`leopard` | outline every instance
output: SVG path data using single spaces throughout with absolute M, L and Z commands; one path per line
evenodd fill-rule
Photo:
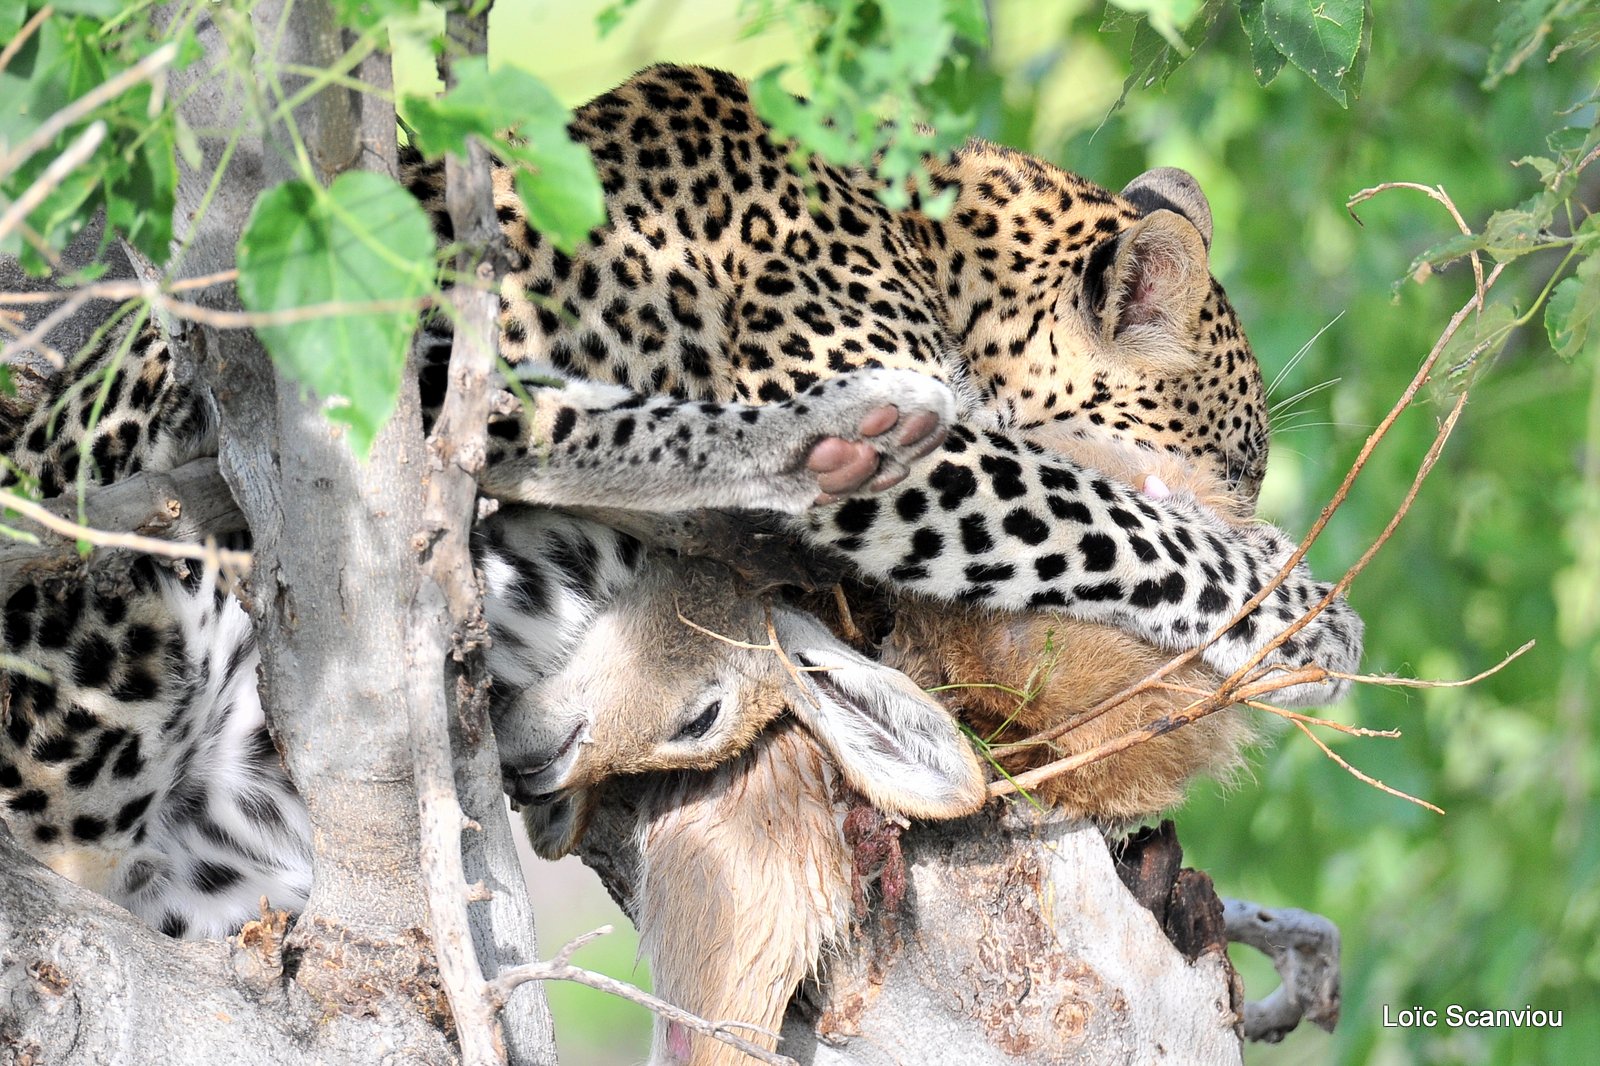
M 977 141 L 931 169 L 932 185 L 956 192 L 947 218 L 883 207 L 870 178 L 814 160 L 803 178 L 730 73 L 660 65 L 578 109 L 570 129 L 597 163 L 611 220 L 571 255 L 558 250 L 529 223 L 505 166 L 494 170 L 495 205 L 513 267 L 501 284 L 501 352 L 525 380 L 528 402 L 491 415 L 484 493 L 525 506 L 738 507 L 785 513 L 795 534 L 883 585 L 954 604 L 1059 613 L 1114 626 L 1158 647 L 1183 650 L 1234 615 L 1288 559 L 1294 545 L 1272 526 L 1230 524 L 1181 491 L 1161 499 L 1063 458 L 1051 442 L 1076 435 L 1108 436 L 1144 453 L 1204 458 L 1249 495 L 1265 470 L 1266 428 L 1258 369 L 1234 310 L 1206 265 L 1212 220 L 1188 175 L 1155 170 L 1116 193 L 1025 154 Z M 253 686 L 253 642 L 237 600 L 148 566 L 131 593 L 23 587 L 6 602 L 3 650 L 18 658 L 49 649 L 53 683 L 8 671 L 0 798 L 18 839 L 50 856 L 89 845 L 88 880 L 171 935 L 216 935 L 248 917 L 236 900 L 275 878 L 290 909 L 303 892 L 296 807 Z M 215 408 L 154 329 L 116 336 L 30 410 L 0 416 L 1 483 L 30 483 L 46 496 L 78 479 L 100 484 L 216 452 Z M 548 624 L 555 600 L 588 617 L 637 577 L 653 554 L 623 533 L 577 518 L 521 534 L 510 519 L 473 538 L 501 639 L 490 673 L 552 670 L 572 642 Z M 1331 588 L 1300 565 L 1203 654 L 1217 671 L 1236 670 Z M 1264 660 L 1271 667 L 1316 660 L 1335 674 L 1353 669 L 1361 650 L 1360 618 L 1336 595 L 1321 615 Z M 409 154 L 401 177 L 450 243 L 441 166 Z M 158 821 L 224 850 L 228 861 L 187 851 L 139 864 L 127 849 L 153 841 Z M 442 394 L 449 324 L 434 320 L 419 335 L 425 408 Z M 1335 676 L 1281 694 L 1302 703 L 1337 699 L 1345 682 Z M 221 733 L 239 742 L 202 748 L 184 739 Z M 215 813 L 248 785 L 238 819 Z M 523 774 L 513 751 L 506 780 Z
M 917 475 L 868 498 L 824 502 L 798 521 L 798 534 L 878 582 L 938 599 L 1012 610 L 1046 608 L 1122 629 L 1161 648 L 1183 650 L 1233 616 L 1288 559 L 1296 545 L 1268 524 L 1233 526 L 1180 491 L 1163 500 L 1068 461 L 1052 443 L 1081 434 L 1199 460 L 1222 469 L 1236 495 L 1253 497 L 1266 466 L 1267 426 L 1258 366 L 1236 313 L 1208 268 L 1211 216 L 1192 176 L 1166 167 L 1135 179 L 1119 194 L 1025 154 L 977 140 L 930 170 L 930 192 L 955 191 L 955 206 L 943 221 L 919 210 L 890 211 L 858 172 L 813 159 L 805 178 L 786 166 L 791 146 L 769 133 L 737 76 L 703 68 L 656 66 L 576 110 L 570 131 L 596 161 L 611 220 L 575 256 L 562 253 L 525 221 L 508 169 L 496 172 L 494 197 L 513 266 L 500 286 L 502 354 L 515 365 L 695 404 L 783 403 L 860 368 L 904 368 L 946 385 L 956 397 L 957 422 Z M 581 472 L 612 465 L 609 449 L 645 423 L 624 407 L 587 408 L 533 442 L 513 419 L 495 424 L 486 492 L 543 504 L 538 483 L 559 456 Z M 1231 674 L 1330 589 L 1299 566 L 1202 655 L 1210 667 Z M 1262 661 L 1272 667 L 1320 661 L 1337 673 L 1353 669 L 1361 651 L 1361 620 L 1339 596 L 1317 618 Z M 403 178 L 449 238 L 440 167 L 410 159 Z M 1278 693 L 1285 699 L 1313 703 L 1336 699 L 1347 683 L 1334 677 Z M 616 498 L 576 484 L 568 497 L 604 507 Z

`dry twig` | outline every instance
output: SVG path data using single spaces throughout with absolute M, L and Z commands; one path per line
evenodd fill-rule
M 675 604 L 675 612 L 679 621 L 690 628 L 722 643 L 748 650 L 772 652 L 776 655 L 798 690 L 815 708 L 821 705 L 808 686 L 804 685 L 799 675 L 804 672 L 824 672 L 832 668 L 824 666 L 796 666 L 782 647 L 775 630 L 770 601 L 765 606 L 765 625 L 769 640 L 764 644 L 757 644 L 732 638 L 695 623 L 684 615 L 680 606 Z
M 107 131 L 104 121 L 96 121 L 90 125 L 64 149 L 60 155 L 50 163 L 37 179 L 0 214 L 0 241 L 4 241 L 49 194 L 73 171 L 83 164 L 99 146 Z
M 382 313 L 423 308 L 431 305 L 431 296 L 414 299 L 358 301 L 333 301 L 265 312 L 232 311 L 213 308 L 175 298 L 168 293 L 183 288 L 204 287 L 233 280 L 234 272 L 227 271 L 165 287 L 147 281 L 125 280 L 95 283 L 68 290 L 39 292 L 0 292 L 0 307 L 42 304 L 68 300 L 109 300 L 113 301 L 142 300 L 163 313 L 219 329 L 249 329 L 292 324 L 329 317 Z
M 0 72 L 4 71 L 12 60 L 31 36 L 54 12 L 54 5 L 46 3 L 25 22 L 13 39 L 0 50 Z
M 1359 226 L 1364 224 L 1354 210 L 1355 206 L 1389 190 L 1404 189 L 1420 191 L 1445 207 L 1463 235 L 1471 236 L 1471 230 L 1442 185 L 1430 186 L 1412 182 L 1387 182 L 1358 191 L 1346 203 L 1347 211 Z M 1473 272 L 1479 312 L 1483 307 L 1486 288 L 1480 253 L 1475 249 L 1468 253 Z
M 1304 723 L 1296 721 L 1292 723 L 1303 733 L 1330 759 L 1359 780 L 1390 795 L 1406 800 L 1441 815 L 1445 813 L 1443 809 L 1429 802 L 1392 787 L 1356 768 L 1336 753 Z
M 759 1047 L 735 1035 L 730 1030 L 737 1028 L 751 1030 L 776 1039 L 776 1035 L 756 1025 L 735 1021 L 709 1021 L 621 981 L 571 965 L 569 961 L 575 951 L 597 938 L 613 931 L 609 924 L 576 938 L 567 944 L 550 960 L 508 970 L 490 985 L 498 1002 L 503 1002 L 514 988 L 529 981 L 565 980 L 584 985 L 636 1003 L 672 1022 L 676 1022 L 693 1031 L 726 1043 L 754 1059 L 772 1066 L 798 1066 L 794 1059 Z
M 169 558 L 199 561 L 208 565 L 216 565 L 225 573 L 235 576 L 248 575 L 252 564 L 252 555 L 248 552 L 217 548 L 214 542 L 198 543 L 167 540 L 126 532 L 112 532 L 91 528 L 69 520 L 30 500 L 5 491 L 0 491 L 0 509 L 13 511 L 53 534 L 72 541 L 82 541 L 99 548 L 127 550 Z
M 1537 642 L 1529 640 L 1494 665 L 1469 678 L 1450 681 L 1406 678 L 1383 675 L 1365 675 L 1330 672 L 1330 676 L 1357 683 L 1381 686 L 1421 688 L 1429 689 L 1469 687 L 1499 672 L 1512 662 L 1534 647 Z

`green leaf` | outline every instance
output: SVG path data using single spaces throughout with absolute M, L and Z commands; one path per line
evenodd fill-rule
M 9 396 L 13 396 L 17 395 L 16 388 L 12 378 L 10 368 L 0 363 L 0 395 Z
M 341 24 L 362 31 L 373 29 L 391 17 L 398 16 L 402 17 L 415 14 L 419 7 L 418 0 L 333 0 L 332 6 Z
M 1494 41 L 1487 64 L 1483 88 L 1492 89 L 1505 77 L 1515 73 L 1525 61 L 1537 53 L 1542 43 L 1548 38 L 1557 9 L 1565 5 L 1566 0 L 1520 0 L 1502 5 L 1502 14 L 1495 21 Z
M 1482 231 L 1471 234 L 1458 234 L 1428 249 L 1414 259 L 1407 271 L 1409 277 L 1423 278 L 1436 269 L 1476 251 L 1487 253 L 1499 261 L 1507 262 L 1547 246 L 1554 240 L 1549 232 L 1557 201 L 1549 192 L 1540 192 L 1516 207 L 1497 212 L 1490 217 Z M 1586 221 L 1577 234 L 1582 241 L 1592 231 Z
M 1581 352 L 1589 341 L 1596 314 L 1600 309 L 1600 261 L 1591 255 L 1581 261 L 1574 276 L 1563 279 L 1552 292 L 1546 307 L 1545 324 L 1551 347 L 1558 357 L 1570 361 Z
M 1363 45 L 1367 32 L 1367 10 L 1365 0 L 1262 0 L 1262 23 L 1273 46 L 1343 107 L 1347 107 L 1359 85 Z
M 1468 319 L 1450 339 L 1440 356 L 1440 364 L 1445 371 L 1436 383 L 1444 393 L 1452 393 L 1475 384 L 1479 372 L 1488 367 L 1505 344 L 1516 327 L 1516 316 L 1512 307 L 1506 302 L 1491 302 L 1483 312 Z
M 1263 12 L 1263 0 L 1240 0 L 1239 9 L 1240 20 L 1250 42 L 1251 64 L 1253 73 L 1258 83 L 1264 87 L 1270 84 L 1280 72 L 1286 61 L 1284 54 L 1274 45 L 1266 29 Z
M 1112 109 L 1116 110 L 1124 105 L 1129 94 L 1136 88 L 1150 88 L 1162 85 L 1189 58 L 1213 25 L 1223 6 L 1221 0 L 1208 0 L 1198 17 L 1189 23 L 1181 36 L 1180 47 L 1176 47 L 1147 20 L 1142 20 L 1135 25 L 1130 54 L 1130 73 L 1123 86 L 1122 92 Z
M 785 68 L 779 67 L 767 72 L 750 83 L 749 91 L 752 102 L 759 114 L 781 137 L 795 139 L 806 152 L 813 152 L 836 164 L 866 163 L 869 157 L 870 143 L 864 148 L 852 138 L 847 127 L 827 122 L 826 116 L 819 108 L 793 96 L 781 85 L 780 80 Z
M 24 0 L 0 0 L 0 41 L 13 41 L 28 17 L 28 8 Z
M 945 21 L 952 28 L 956 35 L 981 46 L 987 46 L 990 38 L 988 16 L 983 0 L 945 0 Z
M 300 181 L 284 183 L 264 193 L 254 208 L 238 245 L 238 291 L 247 308 L 258 313 L 280 312 L 336 302 L 365 303 L 379 300 L 397 305 L 392 309 L 324 315 L 263 327 L 258 331 L 281 372 L 331 402 L 327 417 L 349 425 L 353 450 L 363 456 L 394 408 L 411 337 L 418 318 L 417 301 L 432 288 L 435 241 L 429 222 L 416 200 L 386 175 L 364 172 L 343 173 L 325 192 Z
M 1202 10 L 1201 0 L 1108 0 L 1112 4 L 1132 14 L 1144 16 L 1145 23 L 1175 49 L 1186 54 L 1192 47 L 1183 31 Z
M 1479 246 L 1498 260 L 1508 261 L 1534 250 L 1546 243 L 1554 212 L 1554 205 L 1547 196 L 1540 194 L 1514 208 L 1494 212 L 1485 225 Z
M 595 17 L 597 32 L 602 39 L 608 36 L 622 23 L 628 12 L 638 4 L 639 0 L 613 0 L 598 11 Z
M 539 79 L 517 68 L 502 66 L 491 71 L 480 57 L 456 63 L 457 86 L 440 98 L 406 97 L 417 148 L 431 159 L 448 153 L 465 156 L 467 136 L 478 136 L 516 170 L 516 189 L 524 202 L 530 222 L 564 251 L 571 252 L 606 218 L 603 189 L 587 148 L 572 141 L 566 129 L 572 115 Z
M 799 170 L 813 154 L 834 165 L 867 167 L 880 180 L 876 195 L 887 205 L 909 205 L 913 183 L 920 195 L 927 190 L 922 156 L 940 156 L 964 141 L 975 124 L 973 73 L 983 69 L 980 50 L 990 36 L 983 0 L 814 0 L 816 36 L 801 46 L 798 68 L 811 87 L 809 99 L 793 99 L 778 81 L 785 68 L 768 70 L 750 84 L 750 96 L 756 110 L 778 137 L 792 141 L 790 161 Z M 918 201 L 923 210 L 938 210 L 947 198 L 922 196 Z M 768 15 L 777 5 L 757 2 L 749 8 Z

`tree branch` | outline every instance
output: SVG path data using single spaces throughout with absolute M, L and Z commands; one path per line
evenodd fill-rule
M 1283 983 L 1264 999 L 1245 1003 L 1244 1032 L 1247 1039 L 1276 1044 L 1304 1018 L 1331 1033 L 1340 1018 L 1340 938 L 1338 928 L 1325 917 L 1298 909 L 1268 909 L 1245 900 L 1223 899 L 1223 914 L 1229 942 L 1247 945 L 1269 956 Z
M 177 558 L 212 561 L 238 574 L 249 571 L 249 553 L 222 550 L 196 542 L 195 538 L 241 532 L 246 525 L 213 459 L 199 459 L 168 472 L 148 472 L 84 493 L 84 523 L 75 522 L 78 501 L 74 493 L 35 503 L 0 491 L 0 513 L 9 508 L 42 528 L 33 541 L 0 539 L 0 599 L 24 584 L 81 573 L 121 549 Z M 76 548 L 80 538 L 100 549 L 86 559 Z
M 474 141 L 465 162 L 452 157 L 446 161 L 446 197 L 453 230 L 464 244 L 455 267 L 474 283 L 452 289 L 455 324 L 444 404 L 426 444 L 429 460 L 424 489 L 421 530 L 415 539 L 423 573 L 409 628 L 408 657 L 412 665 L 412 754 L 422 822 L 422 870 L 435 948 L 466 1066 L 490 1066 L 507 1061 L 493 999 L 476 951 L 469 920 L 461 833 L 465 820 L 456 791 L 447 696 L 437 679 L 456 676 L 455 694 L 464 716 L 481 720 L 485 714 L 487 686 L 481 654 L 488 635 L 470 553 L 470 529 L 476 514 L 476 478 L 485 462 L 490 388 L 499 332 L 494 245 L 498 234 L 488 153 Z M 477 19 L 450 12 L 451 37 L 466 32 L 480 54 L 485 47 L 486 10 Z M 481 727 L 460 738 L 469 749 L 494 745 L 490 731 Z M 453 646 L 456 667 L 446 672 L 445 649 Z
M 736 1028 L 756 1028 L 737 1021 L 708 1021 L 650 994 L 616 979 L 571 965 L 570 957 L 577 950 L 598 937 L 612 932 L 612 926 L 605 926 L 571 940 L 551 960 L 517 967 L 504 973 L 493 982 L 491 989 L 495 996 L 502 1000 L 524 983 L 560 980 L 581 984 L 635 1003 L 670 1021 L 728 1044 L 754 1059 L 775 1066 L 799 1066 L 796 1060 L 751 1044 L 730 1031 Z
M 384 1020 L 336 1014 L 306 1017 L 285 996 L 284 987 L 276 984 L 264 995 L 243 980 L 257 966 L 257 951 L 242 940 L 178 942 L 159 934 L 121 908 L 53 873 L 20 849 L 0 821 L 0 1009 L 0 1054 L 8 1062 L 46 1062 L 63 1066 L 95 1066 L 107 1062 L 229 1063 L 233 1066 L 276 1066 L 284 1061 L 285 1047 L 311 1062 L 369 1062 L 375 1045 L 407 1049 L 409 1062 L 446 1062 L 447 1055 L 425 1055 L 401 1027 Z

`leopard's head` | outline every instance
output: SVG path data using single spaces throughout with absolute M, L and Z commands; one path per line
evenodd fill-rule
M 999 149 L 987 148 L 959 161 L 960 193 L 951 223 L 961 229 L 979 276 L 962 288 L 989 301 L 964 339 L 979 381 L 1014 425 L 1062 435 L 1104 438 L 1177 456 L 1220 482 L 1248 508 L 1253 508 L 1267 461 L 1267 411 L 1261 373 L 1236 313 L 1210 271 L 1211 210 L 1196 180 L 1182 169 L 1160 168 L 1138 176 L 1117 194 L 1050 165 Z

